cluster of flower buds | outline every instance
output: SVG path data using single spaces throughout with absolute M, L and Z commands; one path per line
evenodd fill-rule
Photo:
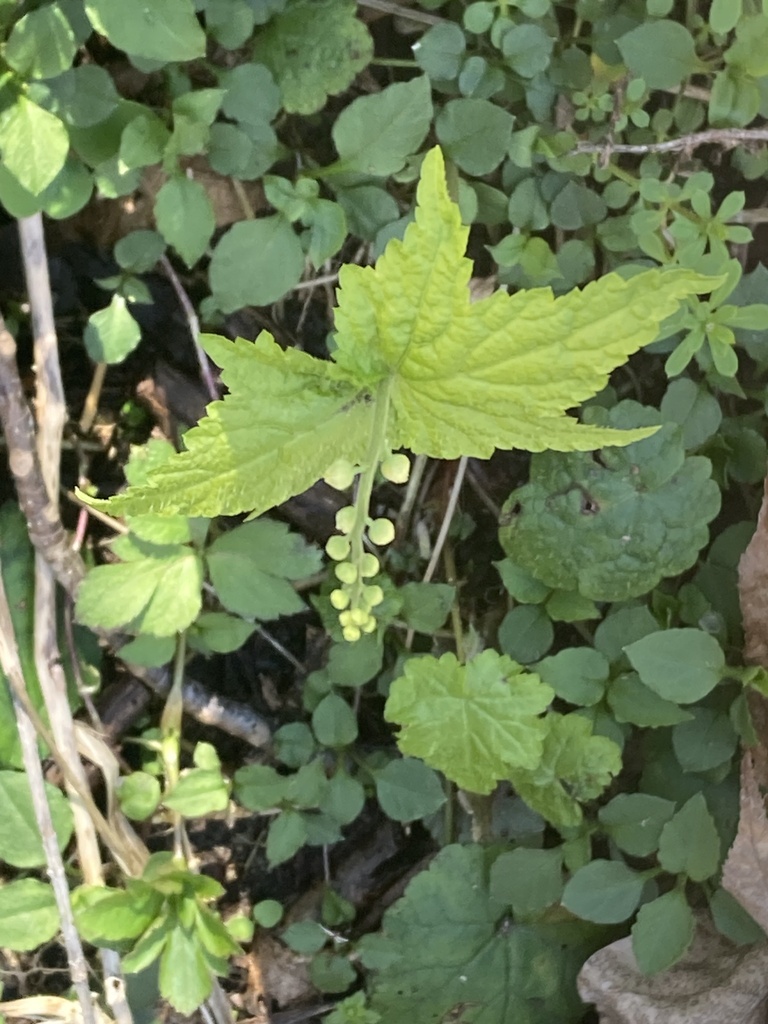
M 344 638 L 350 642 L 356 641 L 365 633 L 372 633 L 377 626 L 373 609 L 383 601 L 384 593 L 380 586 L 367 582 L 377 575 L 381 569 L 378 557 L 364 550 L 363 541 L 366 534 L 371 543 L 379 547 L 391 543 L 395 535 L 394 524 L 387 518 L 372 519 L 368 514 L 368 495 L 358 494 L 358 503 L 342 508 L 336 515 L 336 526 L 339 533 L 330 538 L 326 545 L 326 553 L 336 562 L 335 574 L 340 585 L 330 593 L 330 601 L 338 612 Z M 324 478 L 328 484 L 338 489 L 347 489 L 361 469 L 340 458 L 329 468 Z M 379 468 L 386 479 L 396 483 L 407 482 L 410 468 L 409 458 L 401 454 L 388 454 Z

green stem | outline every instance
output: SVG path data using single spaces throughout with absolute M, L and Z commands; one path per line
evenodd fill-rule
M 418 64 L 414 59 L 398 58 L 376 58 L 369 63 L 374 66 L 387 67 L 414 68 L 418 68 Z
M 349 535 L 350 545 L 350 563 L 358 568 L 358 577 L 352 586 L 350 595 L 352 608 L 358 607 L 362 596 L 362 590 L 365 584 L 359 572 L 365 552 L 364 545 L 364 537 L 368 519 L 370 503 L 387 430 L 391 392 L 391 379 L 386 379 L 379 384 L 374 400 L 374 416 L 368 446 L 359 480 L 355 503 L 356 512 L 354 525 Z

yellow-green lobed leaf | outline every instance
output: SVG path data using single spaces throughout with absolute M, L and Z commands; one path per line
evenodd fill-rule
M 652 434 L 656 427 L 620 430 L 578 422 L 565 413 L 602 389 L 613 369 L 657 337 L 659 326 L 688 296 L 712 290 L 718 280 L 683 270 L 650 270 L 626 280 L 615 273 L 557 298 L 548 287 L 510 295 L 502 291 L 473 305 L 468 290 L 472 263 L 463 255 L 468 232 L 448 194 L 442 153 L 435 147 L 423 161 L 416 216 L 403 241 L 391 240 L 375 268 L 343 267 L 336 320 L 338 345 L 332 361 L 317 360 L 298 350 L 283 351 L 266 332 L 253 343 L 206 336 L 203 344 L 222 372 L 231 394 L 209 406 L 208 415 L 184 437 L 188 448 L 151 473 L 146 482 L 105 503 L 112 514 L 171 513 L 204 516 L 252 511 L 258 514 L 311 487 L 339 457 L 359 464 L 371 450 L 371 433 L 385 427 L 381 442 L 438 458 L 489 457 L 495 448 L 572 451 L 627 444 Z

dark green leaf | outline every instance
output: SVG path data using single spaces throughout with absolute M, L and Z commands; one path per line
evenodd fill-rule
M 640 901 L 645 883 L 644 876 L 628 867 L 623 861 L 612 861 L 597 859 L 579 869 L 565 886 L 562 899 L 563 905 L 573 913 L 586 920 L 607 924 L 621 923 L 631 917 Z
M 428 77 L 422 76 L 408 82 L 389 85 L 377 94 L 358 98 L 348 105 L 334 123 L 332 134 L 340 159 L 340 164 L 345 172 L 355 172 L 383 177 L 395 173 L 403 167 L 407 157 L 416 151 L 426 136 L 432 116 L 432 107 Z
M 696 793 L 684 805 L 664 827 L 661 834 L 658 852 L 659 862 L 663 868 L 673 874 L 685 874 L 694 881 L 701 882 L 715 874 L 720 863 L 721 851 L 720 839 L 714 820 L 709 812 L 705 798 L 701 793 Z
M 625 651 L 643 683 L 665 699 L 684 704 L 691 703 L 704 697 L 715 687 L 722 677 L 725 666 L 725 659 L 722 649 L 715 638 L 700 630 L 687 628 L 666 630 L 650 634 L 628 646 Z
M 418 759 L 412 758 L 390 761 L 386 767 L 374 775 L 377 797 L 384 813 L 391 819 L 402 822 L 408 822 L 423 818 L 437 811 L 446 802 L 446 796 L 439 778 L 435 772 Z
M 643 906 L 632 929 L 632 948 L 640 970 L 647 975 L 669 969 L 681 958 L 693 940 L 695 925 L 693 914 L 686 901 L 685 894 L 680 890 L 674 890 Z
M 224 234 L 215 247 L 209 270 L 211 288 L 216 301 L 224 312 L 232 312 L 248 305 L 268 305 L 276 301 L 298 284 L 304 268 L 304 256 L 299 240 L 290 223 L 281 214 L 235 224 Z

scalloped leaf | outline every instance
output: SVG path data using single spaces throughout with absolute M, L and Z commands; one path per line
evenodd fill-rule
M 513 492 L 503 508 L 500 539 L 507 556 L 548 586 L 578 591 L 586 597 L 600 601 L 621 601 L 647 593 L 663 578 L 688 570 L 708 540 L 708 525 L 720 508 L 719 488 L 711 478 L 710 460 L 698 456 L 686 458 L 680 427 L 665 423 L 654 436 L 623 448 L 605 448 L 595 460 L 591 454 L 544 453 L 533 457 L 529 483 Z M 611 426 L 626 427 L 658 423 L 658 414 L 633 402 L 623 402 L 609 411 L 589 410 L 592 416 Z
M 582 1020 L 584 1008 L 575 990 L 576 973 L 587 956 L 606 939 L 594 926 L 580 921 L 523 924 L 513 921 L 504 902 L 497 898 L 492 876 L 489 884 L 488 851 L 477 845 L 449 846 L 440 851 L 428 867 L 411 881 L 403 897 L 385 913 L 381 933 L 365 936 L 359 946 L 364 965 L 373 972 L 371 1008 L 381 1014 L 381 1024 L 397 1024 L 409 1020 L 432 1024 L 453 1020 L 476 1024 L 563 1024 Z
M 451 653 L 445 654 L 437 661 L 433 658 L 413 658 L 406 663 L 403 675 L 392 683 L 385 709 L 385 719 L 402 726 L 397 742 L 403 754 L 418 757 L 466 790 L 477 793 L 488 793 L 515 768 L 533 769 L 540 762 L 547 726 L 540 717 L 554 697 L 554 691 L 536 676 L 523 670 L 515 661 L 488 649 L 464 666 Z
M 282 91 L 284 109 L 290 113 L 311 114 L 322 109 L 329 95 L 335 95 L 347 89 L 357 74 L 367 66 L 373 55 L 373 40 L 365 24 L 356 17 L 357 4 L 353 0 L 290 0 L 285 10 L 275 16 L 256 36 L 253 57 L 271 70 Z

